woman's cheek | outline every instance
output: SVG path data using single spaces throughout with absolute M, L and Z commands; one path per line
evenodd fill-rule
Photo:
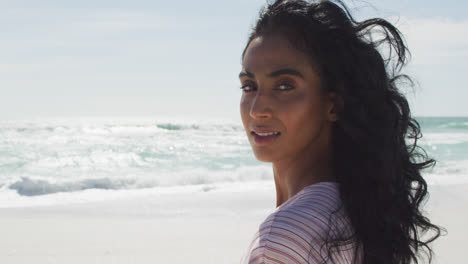
M 251 108 L 250 105 L 251 98 L 250 100 L 248 95 L 247 97 L 245 94 L 243 94 L 240 101 L 240 107 L 241 117 L 243 120 L 249 116 L 250 108 Z
M 281 105 L 281 109 L 284 114 L 288 114 L 292 117 L 298 114 L 299 113 L 306 111 L 310 107 L 309 102 L 304 96 L 304 95 L 299 93 L 297 94 L 282 98 L 282 100 L 280 100 L 279 105 Z

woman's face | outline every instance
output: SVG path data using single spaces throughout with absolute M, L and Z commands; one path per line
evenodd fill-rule
M 336 118 L 332 110 L 333 106 L 329 96 L 322 95 L 320 91 L 320 79 L 318 75 L 304 53 L 294 48 L 286 38 L 277 34 L 256 37 L 248 46 L 243 59 L 242 70 L 239 76 L 243 91 L 240 104 L 241 117 L 249 140 L 257 159 L 267 162 L 273 162 L 304 157 L 300 155 L 319 154 L 323 151 L 328 149 L 331 130 L 331 124 Z

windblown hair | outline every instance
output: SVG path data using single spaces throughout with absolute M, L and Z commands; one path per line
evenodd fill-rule
M 352 241 L 361 247 L 363 254 L 362 263 L 396 264 L 419 263 L 422 252 L 431 261 L 432 251 L 428 244 L 439 237 L 443 229 L 433 224 L 423 214 L 421 207 L 428 194 L 426 182 L 421 174 L 421 170 L 435 165 L 435 161 L 429 158 L 424 150 L 416 144 L 421 135 L 419 123 L 412 117 L 407 100 L 400 90 L 405 85 L 412 84 L 410 77 L 400 73 L 410 54 L 400 31 L 386 20 L 379 18 L 368 19 L 360 22 L 353 18 L 344 3 L 327 1 L 308 2 L 299 0 L 278 0 L 263 8 L 251 34 L 245 49 L 253 39 L 266 34 L 283 34 L 299 50 L 304 52 L 321 78 L 323 93 L 335 92 L 342 100 L 337 109 L 339 120 L 334 123 L 332 133 L 334 174 L 340 186 L 340 195 L 354 230 L 353 237 L 329 238 L 325 244 L 329 253 L 347 241 Z

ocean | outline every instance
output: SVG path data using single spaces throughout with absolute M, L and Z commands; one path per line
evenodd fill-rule
M 166 119 L 134 118 L 130 119 L 102 118 L 76 118 L 72 119 L 43 119 L 8 121 L 0 121 L 0 207 L 36 206 L 62 203 L 91 201 L 148 190 L 194 190 L 207 191 L 221 184 L 225 185 L 241 183 L 272 181 L 271 165 L 256 160 L 251 150 L 241 123 L 231 121 Z M 437 165 L 423 173 L 429 184 L 451 184 L 468 183 L 468 118 L 434 117 L 417 118 L 422 128 L 423 136 L 419 144 L 426 150 L 429 156 L 437 160 Z

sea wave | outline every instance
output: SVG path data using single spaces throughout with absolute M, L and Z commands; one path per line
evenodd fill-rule
M 468 184 L 468 160 L 456 160 L 452 161 L 441 161 L 437 163 L 435 167 L 426 170 L 422 173 L 426 179 L 428 183 L 436 185 L 457 184 Z
M 468 129 L 468 117 L 427 117 L 423 118 L 416 118 L 424 130 L 434 131 L 441 132 L 447 132 L 451 131 L 453 132 L 458 131 L 462 131 Z
M 425 133 L 420 142 L 424 144 L 433 145 L 445 144 L 454 145 L 463 143 L 468 142 L 468 132 L 461 132 L 457 133 Z
M 93 122 L 89 121 L 69 120 L 34 122 L 32 121 L 0 122 L 0 133 L 10 133 L 12 132 L 21 134 L 42 133 L 68 133 L 77 131 L 82 133 L 97 134 L 106 134 L 114 132 L 152 132 L 152 133 L 163 130 L 167 131 L 176 130 L 176 131 L 183 130 L 221 131 L 243 131 L 242 124 L 229 121 L 219 121 L 215 122 L 201 121 L 179 121 L 175 120 L 169 121 L 147 120 L 142 121 L 134 120 L 123 121 L 115 120 L 102 120 L 99 122 Z
M 241 124 L 229 121 L 210 122 L 191 120 L 156 119 L 142 120 L 115 120 L 109 119 L 97 121 L 85 119 L 85 120 L 60 120 L 52 122 L 44 120 L 10 123 L 0 122 L 0 204 L 12 204 L 20 200 L 27 204 L 29 200 L 58 199 L 62 196 L 72 197 L 88 193 L 111 193 L 124 194 L 130 192 L 138 193 L 165 189 L 161 187 L 189 189 L 220 184 L 252 183 L 256 181 L 272 181 L 273 177 L 271 167 L 256 160 Z M 425 173 L 429 182 L 438 184 L 462 182 L 468 182 L 468 162 L 466 158 L 468 147 L 468 130 L 463 128 L 468 122 L 466 118 L 426 118 L 422 120 L 424 137 L 419 142 L 429 156 L 439 161 L 434 169 Z
M 468 127 L 468 122 L 449 122 L 451 123 L 447 123 L 440 126 L 442 128 L 446 128 L 463 129 L 467 129 Z
M 249 167 L 241 167 L 236 169 L 219 171 L 210 171 L 202 168 L 193 170 L 169 173 L 162 175 L 149 176 L 121 177 L 108 177 L 88 178 L 73 180 L 63 180 L 29 177 L 23 177 L 9 184 L 4 184 L 2 189 L 6 189 L 15 190 L 19 195 L 26 196 L 36 196 L 64 192 L 73 192 L 91 189 L 117 190 L 150 188 L 164 186 L 181 186 L 220 183 L 233 182 L 246 182 L 253 181 L 272 180 L 272 175 L 271 168 L 264 166 L 253 166 Z
M 200 126 L 195 124 L 190 125 L 186 125 L 170 123 L 164 123 L 162 124 L 156 124 L 156 127 L 167 130 L 199 130 L 200 128 Z
M 131 180 L 114 179 L 106 178 L 89 179 L 85 179 L 77 181 L 61 182 L 50 182 L 47 180 L 36 179 L 32 179 L 28 177 L 24 177 L 18 181 L 10 185 L 8 189 L 16 190 L 20 195 L 27 196 L 33 196 L 56 193 L 61 192 L 68 192 L 79 191 L 89 189 L 120 189 L 125 188 L 135 183 Z

